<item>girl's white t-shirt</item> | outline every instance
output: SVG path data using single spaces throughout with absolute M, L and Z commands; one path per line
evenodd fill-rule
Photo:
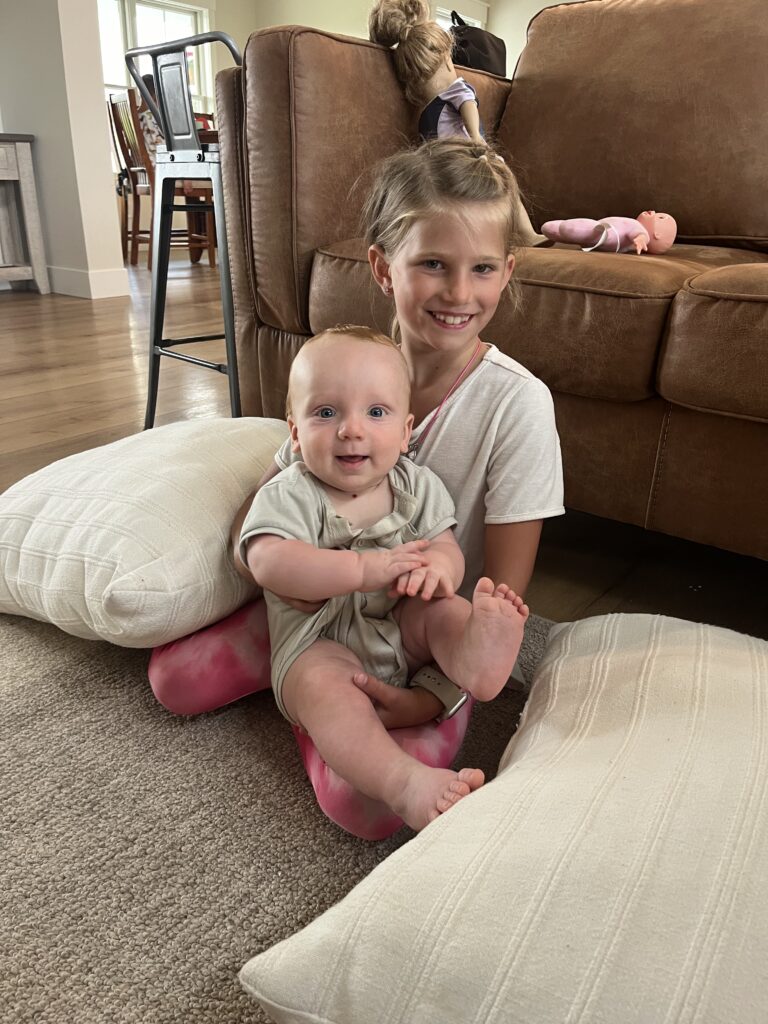
M 564 514 L 562 464 L 551 394 L 545 384 L 514 360 L 491 345 L 479 365 L 447 400 L 414 460 L 427 466 L 440 477 L 455 502 L 457 525 L 454 533 L 466 559 L 465 577 L 459 592 L 469 599 L 484 564 L 484 529 L 486 524 L 517 523 Z M 280 469 L 301 458 L 292 452 L 288 440 L 274 457 Z M 432 417 L 432 412 L 413 430 L 412 441 L 417 440 Z

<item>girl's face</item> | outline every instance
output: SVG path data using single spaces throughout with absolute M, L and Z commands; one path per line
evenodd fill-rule
M 503 216 L 499 208 L 479 203 L 462 204 L 460 213 L 442 213 L 424 217 L 415 223 L 397 252 L 389 260 L 378 245 L 370 247 L 369 258 L 375 279 L 385 292 L 394 296 L 405 351 L 444 350 L 459 353 L 476 345 L 481 332 L 493 316 L 514 267 L 514 257 L 506 251 Z

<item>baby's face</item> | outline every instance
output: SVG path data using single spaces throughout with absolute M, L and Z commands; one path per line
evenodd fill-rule
M 298 357 L 291 374 L 291 402 L 293 415 L 289 419 L 293 451 L 299 452 L 310 471 L 326 485 L 342 492 L 360 494 L 377 486 L 407 449 L 413 418 L 410 414 L 407 374 L 398 353 L 385 346 L 344 335 L 334 335 L 310 344 Z

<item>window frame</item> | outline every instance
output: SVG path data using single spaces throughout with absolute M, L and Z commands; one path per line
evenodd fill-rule
M 121 31 L 124 45 L 124 52 L 139 45 L 137 41 L 137 4 L 165 10 L 182 12 L 194 16 L 194 35 L 208 31 L 210 27 L 211 4 L 201 0 L 196 3 L 186 3 L 179 0 L 118 0 Z M 214 80 L 210 46 L 205 46 L 198 49 L 199 71 L 200 78 L 199 87 L 200 91 L 192 94 L 193 108 L 206 111 L 213 110 L 214 96 L 213 80 Z M 105 95 L 133 87 L 135 83 L 131 80 L 126 66 L 124 70 L 124 77 L 122 83 L 104 82 Z

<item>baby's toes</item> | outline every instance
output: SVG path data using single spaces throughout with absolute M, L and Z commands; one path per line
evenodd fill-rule
M 470 790 L 475 790 L 484 784 L 484 774 L 481 769 L 473 768 L 462 768 L 458 774 L 458 780 L 466 784 Z
M 463 784 L 456 783 L 452 783 L 437 801 L 437 809 L 442 813 L 448 810 L 461 800 L 465 796 L 469 794 L 469 787 Z

